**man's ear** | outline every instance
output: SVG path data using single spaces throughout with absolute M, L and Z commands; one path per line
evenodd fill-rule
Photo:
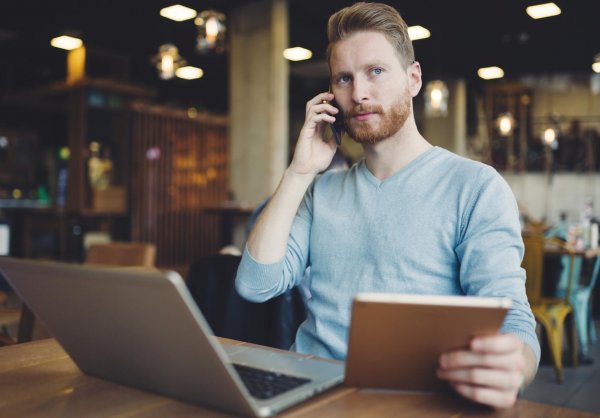
M 421 68 L 419 62 L 415 61 L 415 62 L 408 66 L 407 71 L 410 95 L 414 97 L 418 94 L 422 86 L 422 77 Z

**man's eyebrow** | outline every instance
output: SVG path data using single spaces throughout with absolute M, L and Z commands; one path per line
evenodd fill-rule
M 338 78 L 343 75 L 351 75 L 351 73 L 350 71 L 342 70 L 344 71 L 339 71 L 335 73 L 332 73 L 332 79 L 334 79 Z

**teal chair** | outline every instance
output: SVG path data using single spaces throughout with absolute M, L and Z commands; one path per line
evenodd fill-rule
M 573 307 L 580 351 L 586 357 L 589 353 L 589 346 L 590 342 L 596 342 L 597 338 L 591 312 L 591 303 L 590 303 L 592 292 L 598 280 L 600 269 L 600 254 L 596 258 L 590 278 L 586 285 L 582 285 L 581 280 L 581 275 L 582 257 L 578 257 L 574 259 L 573 274 L 574 278 L 570 296 L 570 302 Z M 563 271 L 558 285 L 556 296 L 563 297 L 567 295 L 567 288 L 569 265 L 570 261 L 568 257 L 563 257 Z

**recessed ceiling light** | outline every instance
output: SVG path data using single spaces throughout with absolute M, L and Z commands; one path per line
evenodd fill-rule
M 179 4 L 177 4 L 161 9 L 160 11 L 160 15 L 166 18 L 179 22 L 195 18 L 197 16 L 197 12 L 195 10 Z
M 78 38 L 64 35 L 57 37 L 53 38 L 50 43 L 54 47 L 67 50 L 72 50 L 81 47 L 83 44 L 82 40 Z
M 600 62 L 595 62 L 592 64 L 592 68 L 595 73 L 600 73 Z
M 283 51 L 283 56 L 287 59 L 293 61 L 298 61 L 310 59 L 312 56 L 312 51 L 301 47 L 294 47 L 292 48 L 288 48 Z
M 414 25 L 416 26 L 411 26 L 407 28 L 409 36 L 412 41 L 429 38 L 431 35 L 430 31 L 424 27 L 419 25 Z
M 198 79 L 202 77 L 204 73 L 202 69 L 197 67 L 189 66 L 183 66 L 185 67 L 181 67 L 176 70 L 175 75 L 179 78 L 185 79 L 188 80 Z
M 493 67 L 487 67 L 479 68 L 477 72 L 478 76 L 483 79 L 487 80 L 501 78 L 504 76 L 504 72 L 501 68 L 496 66 L 491 66 Z
M 552 3 L 547 3 L 530 6 L 526 8 L 526 13 L 534 19 L 538 19 L 555 16 L 561 14 L 561 10 L 556 4 L 551 2 Z

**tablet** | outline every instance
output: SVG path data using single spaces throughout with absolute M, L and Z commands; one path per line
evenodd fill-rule
M 383 388 L 407 390 L 441 390 L 448 384 L 436 377 L 440 353 L 467 347 L 473 337 L 497 334 L 511 303 L 511 299 L 461 296 L 435 296 L 392 294 L 360 293 L 353 300 L 345 381 L 347 386 L 366 388 Z

